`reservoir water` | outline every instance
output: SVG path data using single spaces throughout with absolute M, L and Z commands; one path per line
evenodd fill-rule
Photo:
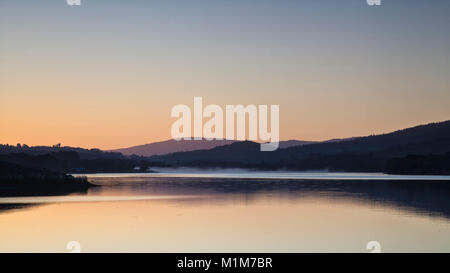
M 281 172 L 199 171 L 187 170 L 163 170 L 159 173 L 143 174 L 100 174 L 88 175 L 89 181 L 102 186 L 63 196 L 10 196 L 0 197 L 0 252 L 69 252 L 67 246 L 71 241 L 79 244 L 81 252 L 370 252 L 366 247 L 370 241 L 378 241 L 382 252 L 450 252 L 450 176 L 393 176 L 381 174 L 357 173 L 303 173 Z

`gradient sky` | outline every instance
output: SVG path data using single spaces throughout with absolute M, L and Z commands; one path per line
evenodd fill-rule
M 314 0 L 304 1 L 272 0 L 179 0 L 139 1 L 83 0 L 80 7 L 68 6 L 65 0 L 0 0 L 0 143 L 38 145 L 50 145 L 60 142 L 64 145 L 110 149 L 170 139 L 170 128 L 175 119 L 170 117 L 170 109 L 177 104 L 193 105 L 193 96 L 202 96 L 206 104 L 280 104 L 280 139 L 320 140 L 381 133 L 419 124 L 450 119 L 450 0 L 383 0 L 380 7 L 369 7 L 364 0 Z

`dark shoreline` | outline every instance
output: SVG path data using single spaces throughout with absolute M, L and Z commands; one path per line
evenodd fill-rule
M 86 177 L 74 177 L 74 176 L 62 173 L 49 171 L 44 169 L 37 169 L 6 162 L 0 162 L 0 196 L 53 195 L 67 194 L 77 192 L 87 192 L 88 189 L 96 186 L 88 181 Z
M 0 197 L 25 196 L 41 196 L 64 195 L 74 193 L 87 193 L 88 189 L 99 186 L 91 183 L 87 181 L 77 181 L 75 177 L 73 181 L 69 183 L 65 182 L 51 183 L 47 182 L 41 183 L 37 182 L 29 183 L 13 183 L 15 184 L 0 182 Z

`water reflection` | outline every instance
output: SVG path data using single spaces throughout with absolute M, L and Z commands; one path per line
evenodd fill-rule
M 382 180 L 378 181 L 332 180 L 291 180 L 287 179 L 281 180 L 268 179 L 196 178 L 147 177 L 105 178 L 92 178 L 94 182 L 108 187 L 100 187 L 89 190 L 89 194 L 108 194 L 112 192 L 126 194 L 177 195 L 218 195 L 245 194 L 248 203 L 262 194 L 277 195 L 284 198 L 297 198 L 317 196 L 331 198 L 340 198 L 364 202 L 372 202 L 419 213 L 450 218 L 450 184 L 445 181 L 390 181 Z M 190 198 L 189 202 L 198 202 L 198 200 Z
M 170 199 L 174 202 L 195 203 L 210 202 L 226 202 L 244 196 L 245 202 L 249 203 L 264 196 L 287 201 L 296 199 L 317 197 L 367 203 L 370 202 L 376 204 L 426 215 L 450 218 L 450 184 L 444 181 L 397 181 L 381 180 L 377 181 L 337 180 L 260 179 L 193 177 L 91 177 L 89 181 L 102 186 L 89 189 L 88 191 L 62 195 L 58 194 L 54 197 L 0 197 L 0 212 L 12 209 L 22 209 L 46 203 L 75 202 L 128 201 L 137 200 Z M 23 192 L 20 196 L 27 196 Z
M 86 193 L 73 193 L 68 195 L 0 198 L 0 232 L 0 251 L 15 252 L 56 252 L 65 251 L 65 246 L 68 241 L 76 240 L 81 242 L 85 252 L 261 252 L 325 252 L 365 251 L 367 241 L 376 240 L 381 242 L 385 251 L 448 251 L 450 244 L 450 203 L 448 199 L 450 188 L 446 182 L 426 181 L 349 181 L 325 180 L 315 181 L 292 179 L 260 179 L 188 177 L 92 177 L 91 181 L 103 186 L 89 189 Z

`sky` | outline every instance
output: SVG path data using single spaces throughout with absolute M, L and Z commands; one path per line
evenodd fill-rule
M 0 0 L 0 143 L 38 145 L 57 144 L 89 148 L 113 149 L 170 139 L 171 126 L 176 119 L 170 116 L 171 108 L 179 103 L 193 106 L 193 96 L 202 96 L 204 104 L 216 104 L 225 108 L 226 104 L 255 104 L 280 105 L 280 139 L 322 140 L 383 133 L 420 124 L 450 119 L 450 0 L 382 0 L 381 6 L 368 6 L 365 0 L 338 1 L 334 0 L 178 0 L 81 0 L 81 6 L 68 6 L 65 0 Z

